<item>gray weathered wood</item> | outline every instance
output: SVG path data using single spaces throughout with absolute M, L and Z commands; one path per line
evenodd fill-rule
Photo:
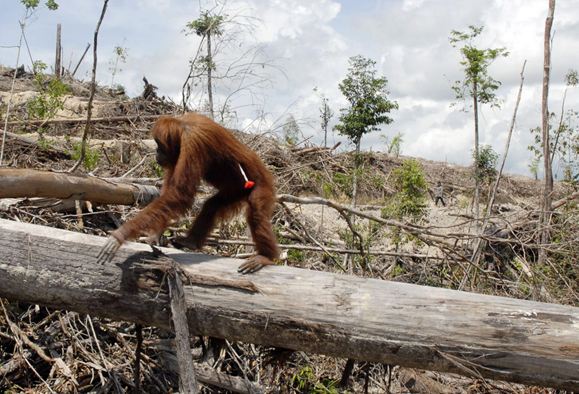
M 57 24 L 56 43 L 55 63 L 54 72 L 56 79 L 60 79 L 62 75 L 62 57 L 61 34 L 61 24 L 59 23 Z
M 189 337 L 189 331 L 187 319 L 187 309 L 183 285 L 180 277 L 173 268 L 167 277 L 168 282 L 173 328 L 175 332 L 175 340 L 179 371 L 179 388 L 181 392 L 194 394 L 198 392 L 198 388 L 191 351 Z
M 129 205 L 137 203 L 146 204 L 159 196 L 159 190 L 154 186 L 110 182 L 106 180 L 94 177 L 28 169 L 6 168 L 0 168 L 0 198 L 37 197 L 43 197 L 65 199 L 74 199 L 91 201 L 96 203 Z
M 415 368 L 444 371 L 579 391 L 579 308 L 528 301 L 285 267 L 268 267 L 254 274 L 245 276 L 236 273 L 240 261 L 164 249 L 170 257 L 181 263 L 191 282 L 185 286 L 190 334 L 200 334 L 361 360 L 394 364 Z M 170 328 L 170 312 L 166 292 L 153 289 L 158 280 L 152 271 L 137 272 L 142 258 L 153 259 L 149 246 L 133 243 L 122 247 L 113 262 L 101 266 L 93 264 L 100 249 L 106 240 L 102 238 L 40 226 L 0 220 L 0 296 L 150 325 Z

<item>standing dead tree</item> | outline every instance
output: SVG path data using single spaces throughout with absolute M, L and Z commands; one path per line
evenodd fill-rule
M 483 218 L 483 223 L 481 229 L 481 233 L 484 234 L 488 223 L 497 192 L 508 154 L 510 143 L 516 120 L 519 105 L 521 98 L 524 81 L 524 72 L 526 64 L 526 60 L 525 59 L 520 75 L 520 84 L 518 92 L 514 111 L 506 141 L 499 171 L 496 177 L 492 192 Z M 476 242 L 471 260 L 475 266 L 478 265 L 485 243 L 482 238 L 478 238 Z M 468 275 L 468 271 L 461 283 L 460 289 L 461 287 L 462 289 Z M 468 270 L 470 272 L 470 266 Z
M 60 79 L 62 75 L 62 57 L 61 34 L 61 25 L 60 22 L 57 26 L 56 40 L 55 59 L 54 73 L 56 78 Z
M 94 97 L 96 89 L 96 80 L 97 58 L 97 53 L 98 33 L 106 12 L 109 0 L 104 0 L 102 10 L 94 33 L 93 46 L 93 62 L 91 83 L 90 94 L 87 106 L 87 117 L 85 127 L 83 133 L 80 152 L 80 157 L 73 167 L 68 172 L 75 172 L 84 161 L 86 153 L 86 144 L 89 137 L 91 126 L 91 121 Z
M 539 238 L 541 244 L 547 244 L 549 237 L 548 228 L 551 216 L 553 184 L 553 178 L 551 162 L 548 101 L 551 60 L 551 31 L 553 22 L 555 5 L 555 0 L 549 0 L 549 8 L 545 23 L 544 40 L 544 61 L 543 74 L 542 97 L 542 138 L 544 166 L 544 185 L 542 207 L 542 211 L 540 223 L 540 234 Z M 546 252 L 543 248 L 539 248 L 539 261 L 544 261 Z

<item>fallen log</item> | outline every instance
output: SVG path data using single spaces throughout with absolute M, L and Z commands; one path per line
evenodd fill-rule
M 191 335 L 204 335 L 354 359 L 517 382 L 577 391 L 579 387 L 579 308 L 485 295 L 278 266 L 266 268 L 252 275 L 242 275 L 236 272 L 240 261 L 163 248 L 166 254 L 179 263 L 186 274 L 184 285 L 189 330 Z M 154 264 L 146 263 L 157 259 L 146 244 L 127 243 L 110 264 L 98 265 L 94 263 L 105 238 L 0 219 L 0 297 L 72 310 L 98 316 L 170 329 L 170 314 L 167 294 Z
M 552 209 L 555 210 L 561 207 L 574 200 L 579 199 L 579 192 L 577 191 L 576 191 L 561 199 L 554 202 L 553 203 Z
M 136 203 L 146 204 L 159 196 L 159 190 L 154 186 L 111 182 L 95 177 L 26 169 L 0 168 L 0 198 L 41 197 L 82 200 L 90 201 L 95 203 L 131 205 Z

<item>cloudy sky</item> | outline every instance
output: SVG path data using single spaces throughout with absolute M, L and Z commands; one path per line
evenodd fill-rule
M 461 164 L 469 164 L 473 139 L 472 115 L 450 105 L 454 100 L 450 85 L 462 77 L 457 50 L 450 45 L 448 39 L 451 30 L 466 30 L 469 25 L 485 26 L 477 44 L 484 48 L 506 47 L 511 55 L 497 60 L 490 69 L 491 74 L 503 83 L 497 95 L 504 101 L 501 109 L 481 108 L 481 143 L 491 145 L 498 153 L 502 151 L 514 107 L 522 64 L 526 58 L 525 85 L 507 167 L 508 172 L 528 174 L 530 129 L 540 124 L 544 24 L 548 0 L 343 0 L 228 0 L 223 11 L 233 21 L 227 25 L 228 40 L 222 43 L 216 61 L 222 72 L 231 65 L 231 72 L 243 71 L 242 63 L 258 63 L 244 79 L 220 80 L 215 83 L 217 105 L 228 99 L 231 126 L 252 131 L 261 131 L 278 128 L 291 113 L 298 121 L 303 134 L 316 144 L 323 140 L 319 124 L 320 95 L 324 93 L 336 113 L 346 104 L 338 89 L 338 83 L 345 77 L 349 57 L 359 54 L 376 60 L 378 72 L 387 78 L 391 98 L 399 103 L 400 109 L 393 113 L 394 123 L 363 138 L 364 149 L 385 150 L 384 138 L 403 133 L 402 154 Z M 197 52 L 199 37 L 183 33 L 186 23 L 198 17 L 200 8 L 214 8 L 215 1 L 175 0 L 110 0 L 99 38 L 99 62 L 98 81 L 110 85 L 114 46 L 127 48 L 128 58 L 115 78 L 133 96 L 141 93 L 143 75 L 159 88 L 159 93 L 180 102 L 182 85 L 188 72 L 189 61 Z M 64 64 L 75 64 L 87 43 L 91 41 L 102 3 L 96 0 L 58 0 L 59 10 L 50 12 L 43 6 L 27 21 L 26 35 L 32 57 L 53 64 L 56 23 L 62 23 Z M 564 77 L 568 70 L 579 68 L 579 0 L 558 0 L 555 12 L 550 109 L 559 112 L 564 89 Z M 17 49 L 7 47 L 17 44 L 24 10 L 19 0 L 1 0 L 0 29 L 0 64 L 14 66 Z M 579 110 L 579 87 L 568 91 L 566 107 Z M 89 59 L 79 73 L 80 78 L 89 79 Z M 24 51 L 21 63 L 30 65 L 30 56 Z M 193 104 L 197 105 L 203 97 L 193 94 Z M 332 135 L 329 142 L 341 139 Z

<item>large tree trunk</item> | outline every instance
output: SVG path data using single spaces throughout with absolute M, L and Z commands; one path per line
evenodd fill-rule
M 26 169 L 0 168 L 0 198 L 41 197 L 90 201 L 96 203 L 129 205 L 138 204 L 146 204 L 159 196 L 159 190 L 154 186 L 110 182 L 99 178 L 82 175 L 74 175 Z
M 278 266 L 272 266 L 250 275 L 241 275 L 236 271 L 240 261 L 166 249 L 166 253 L 181 264 L 183 270 L 188 324 L 191 335 L 205 335 L 360 360 L 499 379 L 579 391 L 579 308 L 499 297 Z M 95 265 L 96 256 L 106 239 L 37 225 L 0 220 L 0 296 L 14 300 L 35 303 L 170 329 L 169 307 L 162 267 L 145 244 L 129 243 L 123 247 L 111 263 Z

